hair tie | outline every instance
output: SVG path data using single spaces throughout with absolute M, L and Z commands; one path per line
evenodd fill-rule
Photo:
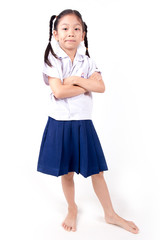
M 88 50 L 88 48 L 85 49 Z

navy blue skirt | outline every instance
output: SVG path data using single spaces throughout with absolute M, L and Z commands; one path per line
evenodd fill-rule
M 48 120 L 43 133 L 40 149 L 37 167 L 37 171 L 47 174 L 55 176 L 60 176 L 68 173 L 69 172 L 74 172 L 79 173 L 86 178 L 92 175 L 108 169 L 104 154 L 97 134 L 93 124 L 92 120 L 72 120 L 68 121 L 56 120 L 48 116 Z

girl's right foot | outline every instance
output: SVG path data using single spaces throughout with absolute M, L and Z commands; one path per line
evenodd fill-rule
M 77 205 L 76 205 L 72 207 L 68 207 L 68 213 L 65 219 L 62 223 L 62 225 L 66 231 L 76 231 L 76 225 L 77 215 L 78 209 Z

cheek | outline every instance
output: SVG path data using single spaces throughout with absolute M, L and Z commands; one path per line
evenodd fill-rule
M 66 34 L 67 35 L 65 32 L 61 34 L 60 38 L 62 39 L 66 38 Z
M 61 34 L 59 37 L 59 39 L 60 41 L 64 39 L 65 37 L 65 36 Z
M 81 33 L 79 36 L 79 40 L 81 40 L 82 42 L 83 36 Z

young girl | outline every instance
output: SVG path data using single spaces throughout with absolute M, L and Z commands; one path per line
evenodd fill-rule
M 87 30 L 87 26 L 79 12 L 75 10 L 68 9 L 61 12 L 58 16 L 53 15 L 50 20 L 50 32 L 49 43 L 45 51 L 43 75 L 45 83 L 50 86 L 51 91 L 50 98 L 50 102 L 48 110 L 48 119 L 44 131 L 41 144 L 37 167 L 37 171 L 55 176 L 61 176 L 62 187 L 68 204 L 68 213 L 62 225 L 66 231 L 76 231 L 76 221 L 78 208 L 75 202 L 74 176 L 74 172 L 79 173 L 86 178 L 91 176 L 94 190 L 103 208 L 105 221 L 108 223 L 117 225 L 133 233 L 138 233 L 138 228 L 133 222 L 125 220 L 116 214 L 113 208 L 106 183 L 102 172 L 108 170 L 107 164 L 104 155 L 99 139 L 93 124 L 91 116 L 92 112 L 92 92 L 104 93 L 105 87 L 100 71 L 96 66 L 95 62 L 90 58 L 88 50 Z M 79 54 L 78 47 L 83 40 L 86 48 L 86 54 Z M 52 34 L 57 42 L 57 48 L 53 50 L 51 43 Z

